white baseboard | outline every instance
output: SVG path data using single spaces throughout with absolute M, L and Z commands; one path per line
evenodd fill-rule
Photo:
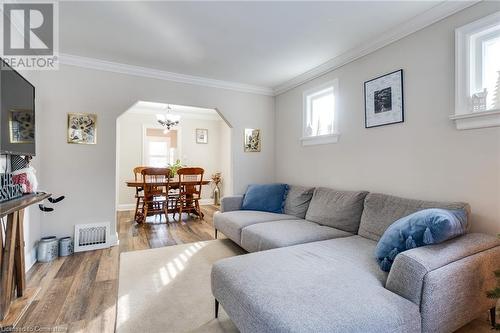
M 115 246 L 119 244 L 118 234 L 116 231 L 114 234 L 110 234 L 109 245 L 111 246 Z
M 213 205 L 213 199 L 207 198 L 203 198 L 205 199 L 200 199 L 199 202 L 200 205 Z
M 116 209 L 118 211 L 126 211 L 135 210 L 135 204 L 119 204 Z
M 27 257 L 25 252 L 25 272 L 28 272 L 31 267 L 37 262 L 37 251 L 35 246 L 31 251 L 30 250 L 28 254 Z

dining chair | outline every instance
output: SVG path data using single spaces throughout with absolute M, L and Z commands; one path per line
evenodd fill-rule
M 179 221 L 182 221 L 182 213 L 194 213 L 203 220 L 204 215 L 200 208 L 199 201 L 201 198 L 201 193 L 203 182 L 204 169 L 199 167 L 185 167 L 187 168 L 182 168 L 177 171 L 178 177 L 178 182 L 179 194 L 176 205 L 179 215 Z M 175 212 L 174 217 L 175 219 Z
M 136 187 L 135 190 L 136 205 L 135 210 L 134 218 L 136 221 L 141 218 L 138 215 L 142 210 L 144 194 L 144 191 L 142 187 Z M 141 175 L 142 170 L 146 169 L 148 167 L 144 166 L 138 166 L 133 169 L 134 177 L 134 178 L 136 182 L 142 179 L 142 173 Z
M 171 170 L 167 168 L 146 168 L 141 171 L 144 193 L 142 214 L 144 223 L 148 215 L 160 215 L 160 223 L 161 221 L 161 214 L 165 214 L 166 222 L 169 222 L 168 215 L 169 213 L 175 211 L 176 197 L 169 193 L 171 177 Z

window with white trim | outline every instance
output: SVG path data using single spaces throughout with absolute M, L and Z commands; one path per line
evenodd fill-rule
M 152 167 L 166 167 L 169 165 L 173 164 L 177 157 L 177 130 L 167 130 L 155 128 L 148 128 L 145 130 L 143 150 L 143 164 Z
M 337 122 L 336 115 L 337 111 L 338 85 L 338 80 L 334 80 L 315 88 L 305 91 L 303 97 L 303 131 L 301 140 L 303 145 L 308 145 L 334 143 L 338 141 Z
M 500 126 L 500 12 L 493 14 L 456 29 L 455 34 L 455 114 L 449 117 L 456 121 L 457 129 L 466 129 L 496 126 Z

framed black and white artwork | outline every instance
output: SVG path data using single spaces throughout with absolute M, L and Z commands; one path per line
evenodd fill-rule
M 404 122 L 404 109 L 403 86 L 403 69 L 375 78 L 364 83 L 365 105 L 365 128 L 369 128 L 391 124 Z
M 208 142 L 208 129 L 196 129 L 196 143 L 199 144 L 207 144 Z

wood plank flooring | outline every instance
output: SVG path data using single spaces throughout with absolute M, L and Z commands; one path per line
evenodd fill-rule
M 61 257 L 50 263 L 36 263 L 27 274 L 27 287 L 40 286 L 41 290 L 19 323 L 17 328 L 32 329 L 37 328 L 42 331 L 63 332 L 114 332 L 115 323 L 118 280 L 119 253 L 213 239 L 214 235 L 212 217 L 219 207 L 213 206 L 201 206 L 205 216 L 204 220 L 194 219 L 186 219 L 179 223 L 171 219 L 169 224 L 159 223 L 159 219 L 149 218 L 147 225 L 138 225 L 133 221 L 132 212 L 118 212 L 119 245 L 108 249 L 77 253 L 68 257 Z

